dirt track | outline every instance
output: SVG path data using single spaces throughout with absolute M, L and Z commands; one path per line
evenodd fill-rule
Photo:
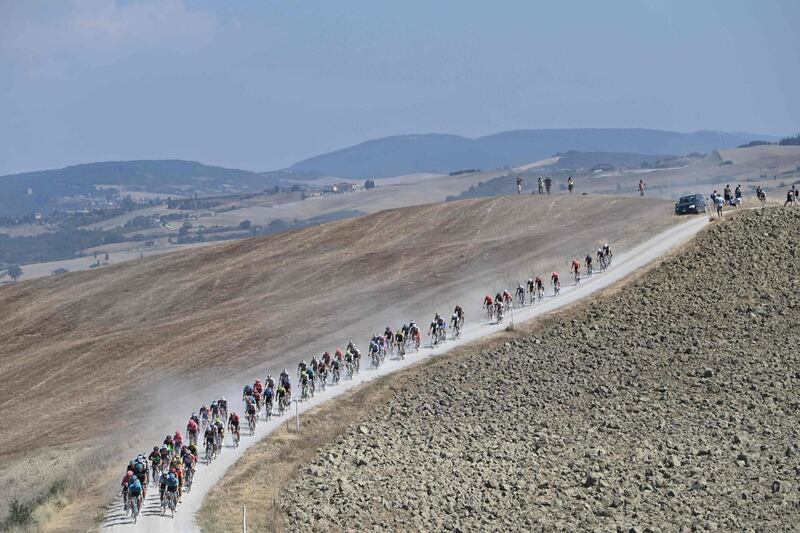
M 276 372 L 291 363 L 393 323 L 423 317 L 459 301 L 467 303 L 468 316 L 475 316 L 483 290 L 559 266 L 569 256 L 582 254 L 606 240 L 626 248 L 674 223 L 668 203 L 627 198 L 496 198 L 394 210 L 304 230 L 137 261 L 94 271 L 0 287 L 0 307 L 7 311 L 0 319 L 0 406 L 6 412 L 29 412 L 24 424 L 2 420 L 0 483 L 4 488 L 0 509 L 13 497 L 29 498 L 75 470 L 100 465 L 95 484 L 59 512 L 59 526 L 78 528 L 104 504 L 117 481 L 105 466 L 114 465 L 185 422 L 185 416 L 214 394 L 236 395 L 243 380 Z
M 583 311 L 558 317 L 536 334 L 524 336 L 495 352 L 472 354 L 454 364 L 430 365 L 366 421 L 329 446 L 299 474 L 281 500 L 288 530 L 374 529 L 533 530 L 670 531 L 674 530 L 781 531 L 795 529 L 800 508 L 798 358 L 794 341 L 800 310 L 796 271 L 797 251 L 792 244 L 800 226 L 800 209 L 774 209 L 744 212 L 704 233 L 688 251 L 670 259 L 617 295 L 594 302 Z

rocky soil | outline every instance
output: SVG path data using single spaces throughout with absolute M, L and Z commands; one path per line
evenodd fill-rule
M 371 416 L 322 449 L 316 459 L 301 468 L 294 482 L 285 490 L 281 502 L 288 530 L 393 529 L 405 530 L 732 531 L 783 531 L 800 529 L 800 370 L 797 351 L 800 304 L 797 236 L 800 229 L 800 209 L 775 208 L 738 214 L 700 235 L 695 242 L 636 281 L 577 310 L 565 312 L 492 352 L 475 353 L 420 369 L 418 379 L 398 389 L 393 399 L 376 407 Z

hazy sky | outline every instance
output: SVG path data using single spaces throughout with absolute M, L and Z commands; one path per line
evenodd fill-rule
M 551 1 L 446 1 L 156 0 L 0 0 L 0 174 L 99 160 L 149 158 L 182 158 L 255 170 L 279 169 L 302 158 L 380 136 L 407 133 L 443 132 L 477 136 L 507 129 L 558 127 L 642 127 L 688 131 L 707 129 L 782 134 L 800 131 L 800 31 L 800 1 L 677 0 Z

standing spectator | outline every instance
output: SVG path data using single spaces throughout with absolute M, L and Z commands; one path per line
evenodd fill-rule
M 719 219 L 720 218 L 721 218 L 723 210 L 724 204 L 724 200 L 722 196 L 717 194 L 715 190 L 716 197 L 715 196 L 716 211 Z
M 742 186 L 738 185 L 737 186 L 734 193 L 735 198 L 736 208 L 741 207 L 742 203 L 742 194 L 741 187 Z
M 787 192 L 787 199 L 784 205 L 784 206 L 789 205 L 797 205 L 797 191 L 795 186 L 793 185 L 791 189 Z
M 571 194 L 573 193 L 574 183 L 574 181 L 572 177 L 570 175 L 567 182 L 569 193 Z
M 521 194 L 522 188 L 523 180 L 519 175 L 516 179 L 517 193 L 518 195 Z
M 761 202 L 763 208 L 766 204 L 766 196 L 765 191 L 760 187 L 762 186 L 757 186 L 756 193 L 757 197 Z
M 538 179 L 538 193 L 541 195 L 545 194 L 544 193 L 544 182 L 542 176 L 539 176 Z
M 730 186 L 726 184 L 726 185 L 723 191 L 725 205 L 732 205 L 731 200 L 732 197 L 731 192 Z
M 641 178 L 638 185 L 638 189 L 641 197 L 643 197 L 645 193 L 645 190 L 646 184 Z
M 552 181 L 550 177 L 546 177 L 544 181 L 546 192 L 549 196 L 551 192 L 551 189 Z

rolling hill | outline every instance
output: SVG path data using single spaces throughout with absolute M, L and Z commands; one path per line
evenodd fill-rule
M 265 175 L 238 169 L 231 169 L 205 165 L 194 161 L 174 160 L 138 160 L 134 161 L 114 161 L 83 164 L 63 168 L 0 176 L 0 215 L 19 215 L 39 211 L 71 208 L 78 198 L 94 198 L 99 202 L 117 192 L 109 187 L 116 187 L 126 190 L 156 192 L 171 194 L 215 193 L 237 191 L 258 191 L 272 187 L 281 180 L 273 175 Z
M 273 373 L 354 338 L 359 345 L 372 332 L 409 319 L 422 320 L 461 301 L 469 317 L 480 316 L 480 302 L 487 289 L 509 286 L 533 273 L 567 267 L 567 258 L 596 248 L 600 241 L 612 242 L 620 252 L 674 223 L 670 203 L 636 198 L 536 197 L 528 195 L 426 205 L 392 210 L 300 230 L 131 261 L 97 271 L 79 272 L 0 287 L 0 396 L 3 412 L 27 412 L 23 420 L 3 418 L 0 429 L 6 437 L 0 447 L 0 485 L 6 488 L 0 501 L 0 515 L 13 497 L 29 500 L 69 472 L 96 471 L 93 502 L 74 496 L 74 505 L 58 513 L 84 521 L 109 499 L 118 480 L 114 468 L 132 452 L 186 423 L 183 417 L 216 394 L 237 395 L 242 380 Z
M 509 131 L 472 139 L 455 135 L 432 134 L 395 136 L 372 140 L 350 147 L 313 157 L 296 163 L 291 169 L 321 172 L 325 174 L 358 178 L 376 178 L 423 172 L 446 172 L 469 168 L 486 169 L 524 164 L 551 156 L 558 152 L 576 151 L 591 152 L 628 152 L 651 155 L 668 154 L 706 153 L 719 148 L 730 147 L 756 140 L 775 140 L 775 137 L 754 134 L 705 131 L 686 133 L 644 129 L 543 129 Z

